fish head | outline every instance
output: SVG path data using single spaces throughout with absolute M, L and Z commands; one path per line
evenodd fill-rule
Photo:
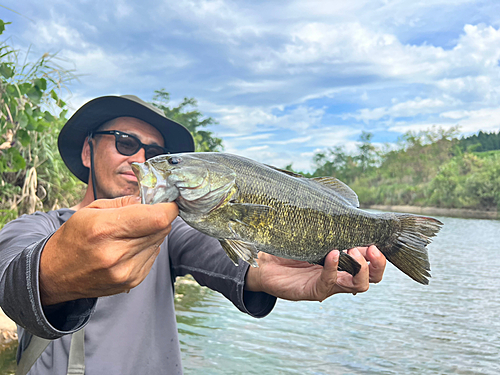
M 207 213 L 225 201 L 234 191 L 236 175 L 232 169 L 217 163 L 206 160 L 194 153 L 162 155 L 150 159 L 143 163 L 133 163 L 132 168 L 139 182 L 141 199 L 142 203 L 150 204 L 175 201 L 184 212 L 198 212 Z

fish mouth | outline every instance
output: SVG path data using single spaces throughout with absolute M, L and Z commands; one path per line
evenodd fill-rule
M 168 170 L 163 177 L 156 169 L 151 167 L 147 162 L 144 163 L 132 163 L 132 169 L 137 178 L 139 185 L 139 191 L 141 199 L 141 203 L 146 204 L 153 204 L 163 202 L 172 202 L 179 196 L 179 192 L 176 187 L 168 184 L 167 177 L 171 174 Z
M 137 163 L 133 162 L 131 166 L 133 172 L 141 186 L 150 188 L 154 188 L 157 182 L 156 177 L 149 167 L 146 163 Z

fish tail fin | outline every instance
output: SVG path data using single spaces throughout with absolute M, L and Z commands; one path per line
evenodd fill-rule
M 435 236 L 440 230 L 443 223 L 433 218 L 406 214 L 395 214 L 400 226 L 399 231 L 395 233 L 394 239 L 389 245 L 383 246 L 376 245 L 389 261 L 400 270 L 414 280 L 425 285 L 429 284 L 430 270 L 430 265 L 426 246 L 431 242 L 430 238 Z

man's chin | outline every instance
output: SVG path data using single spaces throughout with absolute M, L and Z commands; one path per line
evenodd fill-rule
M 119 198 L 125 196 L 131 196 L 129 195 L 135 196 L 139 196 L 139 189 L 136 187 L 132 188 L 123 189 L 122 191 L 108 192 L 102 194 L 98 194 L 98 196 L 100 196 L 104 198 L 105 199 L 112 199 Z

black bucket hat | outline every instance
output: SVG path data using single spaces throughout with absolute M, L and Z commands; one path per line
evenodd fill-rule
M 195 147 L 193 138 L 189 131 L 182 125 L 167 118 L 161 110 L 133 95 L 125 95 L 121 96 L 104 96 L 91 100 L 81 107 L 65 124 L 58 137 L 58 147 L 62 158 L 69 170 L 83 182 L 88 183 L 89 169 L 82 164 L 81 153 L 84 142 L 89 133 L 108 121 L 118 117 L 133 117 L 146 122 L 156 128 L 163 136 L 166 148 L 172 153 L 193 152 Z

